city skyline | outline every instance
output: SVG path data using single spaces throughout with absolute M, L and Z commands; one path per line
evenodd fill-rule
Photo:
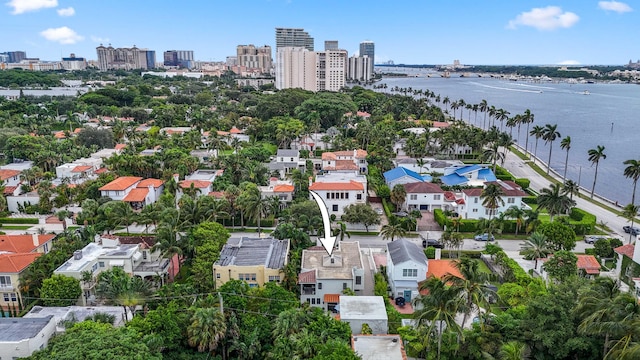
M 54 0 L 9 0 L 0 7 L 0 22 L 5 30 L 0 35 L 1 51 L 25 51 L 29 57 L 58 61 L 72 53 L 88 59 L 97 59 L 96 47 L 102 44 L 106 46 L 147 48 L 159 54 L 172 49 L 194 50 L 195 59 L 203 61 L 224 61 L 226 57 L 235 55 L 237 45 L 271 46 L 275 50 L 275 27 L 302 28 L 315 40 L 315 48 L 322 49 L 325 40 L 337 40 L 350 56 L 358 54 L 360 43 L 368 40 L 374 42 L 376 63 L 392 60 L 397 64 L 450 64 L 457 58 L 463 64 L 487 65 L 494 64 L 533 65 L 622 65 L 640 58 L 640 50 L 631 46 L 640 27 L 640 19 L 635 4 L 616 1 L 588 1 L 574 2 L 566 0 L 545 3 L 529 0 L 514 2 L 500 0 L 499 5 L 467 0 L 458 1 L 454 6 L 445 1 L 425 2 L 398 1 L 392 4 L 380 1 L 359 2 L 275 0 L 245 1 L 239 3 L 195 2 L 188 7 L 174 7 L 162 2 L 150 7 L 143 3 L 119 1 L 93 2 Z

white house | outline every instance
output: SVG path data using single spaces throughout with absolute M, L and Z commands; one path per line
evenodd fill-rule
M 154 203 L 159 200 L 160 197 L 164 188 L 164 181 L 150 178 L 139 181 L 134 189 L 130 190 L 128 194 L 123 199 L 123 201 L 128 202 L 135 209 L 140 209 L 145 206 Z
M 331 311 L 340 301 L 340 297 L 343 291 L 348 288 L 359 294 L 364 290 L 364 278 L 365 274 L 361 256 L 359 242 L 339 242 L 339 248 L 334 250 L 330 257 L 322 246 L 317 246 L 302 250 L 301 271 L 298 278 L 298 284 L 300 288 L 300 299 L 302 303 L 307 303 L 311 306 Z
M 445 201 L 444 192 L 439 185 L 428 182 L 415 182 L 402 185 L 405 188 L 406 194 L 405 202 L 403 208 L 410 210 L 425 210 L 432 211 L 435 209 L 442 209 Z
M 501 197 L 504 204 L 500 205 L 497 209 L 487 209 L 482 205 L 483 201 L 481 197 L 484 188 L 474 188 L 462 190 L 463 199 L 466 206 L 466 210 L 464 213 L 460 212 L 459 215 L 466 219 L 471 219 L 488 218 L 499 215 L 505 211 L 510 207 L 514 206 L 525 209 L 530 208 L 521 200 L 528 195 L 522 188 L 513 181 L 503 181 L 499 180 L 494 182 L 490 182 L 484 185 L 492 184 L 496 184 L 500 186 L 504 195 Z
M 405 239 L 400 239 L 395 241 L 387 243 L 387 274 L 393 297 L 404 297 L 408 303 L 413 299 L 418 296 L 418 283 L 425 280 L 428 268 L 428 262 L 423 250 L 417 244 Z
M 361 334 L 363 325 L 365 324 L 369 325 L 373 335 L 384 334 L 388 334 L 388 317 L 386 311 L 384 300 L 382 296 L 340 296 L 339 303 L 340 321 L 348 323 L 351 329 L 352 334 Z
M 309 186 L 309 190 L 317 193 L 324 201 L 330 215 L 332 214 L 340 218 L 344 212 L 345 207 L 354 204 L 365 204 L 367 199 L 365 187 L 362 183 L 353 180 L 346 182 L 322 182 L 316 181 Z
M 290 203 L 293 201 L 293 197 L 295 188 L 291 180 L 279 180 L 276 177 L 270 178 L 269 185 L 265 186 L 259 186 L 260 193 L 262 198 L 267 198 L 275 196 L 279 198 L 280 202 L 280 208 L 283 209 Z
M 17 170 L 9 169 L 0 169 L 0 180 L 5 187 L 8 187 L 19 186 L 21 182 L 20 177 L 21 171 Z
M 293 170 L 297 169 L 305 172 L 306 166 L 306 159 L 300 159 L 299 150 L 279 149 L 277 151 L 276 157 L 272 159 L 273 160 L 266 165 L 268 169 L 273 172 L 278 172 L 279 176 L 281 179 L 285 178 L 287 174 L 290 174 Z
M 135 189 L 137 185 L 143 178 L 142 177 L 124 176 L 118 178 L 103 186 L 99 188 L 101 196 L 110 198 L 113 200 L 122 200 L 128 195 L 131 190 Z
M 18 317 L 6 318 L 0 318 L 0 359 L 15 359 L 28 357 L 32 355 L 35 351 L 43 349 L 47 346 L 50 339 L 54 334 L 56 330 L 56 324 L 53 316 L 47 316 L 38 318 L 22 318 Z
M 329 171 L 331 170 L 336 171 L 348 171 L 356 170 L 365 175 L 368 171 L 368 165 L 366 160 L 367 154 L 366 150 L 356 149 L 352 151 L 348 151 L 326 152 L 322 154 L 322 170 Z

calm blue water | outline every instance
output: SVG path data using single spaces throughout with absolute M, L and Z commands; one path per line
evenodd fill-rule
M 535 117 L 534 125 L 557 124 L 562 137 L 568 136 L 572 138 L 567 176 L 590 190 L 593 183 L 595 169 L 588 160 L 588 150 L 600 145 L 605 146 L 606 159 L 599 162 L 596 193 L 624 205 L 631 201 L 632 181 L 623 176 L 624 161 L 628 159 L 640 159 L 640 86 L 629 84 L 603 84 L 533 83 L 483 78 L 428 78 L 423 76 L 416 78 L 386 78 L 381 82 L 389 84 L 387 91 L 395 86 L 429 90 L 453 100 L 464 99 L 466 103 L 476 104 L 485 99 L 489 105 L 509 111 L 512 116 L 530 108 Z M 561 174 L 564 170 L 566 152 L 560 148 L 560 138 L 553 143 L 551 166 Z M 548 148 L 541 139 L 538 143 L 537 155 L 546 162 L 548 158 Z M 513 134 L 519 144 L 524 147 L 526 127 L 521 127 L 519 139 L 515 127 Z M 533 150 L 535 139 L 529 138 L 529 150 Z M 463 118 L 468 119 L 468 110 L 463 110 Z M 483 114 L 478 111 L 478 123 L 483 119 Z M 455 115 L 460 118 L 460 108 Z M 586 89 L 591 95 L 584 95 Z M 472 111 L 471 120 L 475 119 Z

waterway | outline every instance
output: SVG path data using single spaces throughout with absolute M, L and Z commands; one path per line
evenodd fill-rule
M 640 86 L 631 84 L 594 83 L 584 84 L 572 84 L 565 82 L 528 82 L 489 78 L 468 77 L 460 78 L 452 74 L 451 78 L 430 77 L 414 72 L 418 77 L 385 78 L 376 84 L 387 83 L 387 92 L 396 87 L 429 90 L 455 101 L 463 98 L 466 103 L 477 104 L 484 99 L 488 104 L 509 111 L 512 116 L 530 109 L 535 117 L 533 125 L 557 124 L 561 137 L 553 143 L 551 162 L 551 167 L 560 174 L 564 173 L 566 151 L 560 148 L 560 139 L 566 136 L 571 136 L 567 177 L 579 183 L 583 187 L 590 190 L 593 184 L 595 168 L 588 159 L 588 150 L 600 145 L 605 146 L 606 159 L 600 160 L 595 193 L 622 205 L 630 203 L 633 185 L 632 180 L 624 177 L 624 161 L 630 159 L 640 160 L 640 148 L 638 140 L 640 132 Z M 543 140 L 538 140 L 537 156 L 547 162 L 549 149 Z M 513 136 L 518 144 L 525 146 L 526 127 L 522 126 L 518 137 L 517 127 L 513 129 Z M 474 122 L 475 114 L 465 109 L 462 113 L 464 120 Z M 536 139 L 529 137 L 529 150 L 533 151 Z M 477 120 L 481 125 L 485 115 L 478 111 Z M 459 120 L 461 111 L 458 109 L 456 115 Z

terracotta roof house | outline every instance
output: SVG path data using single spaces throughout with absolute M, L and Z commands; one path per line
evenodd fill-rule
M 356 165 L 358 171 L 363 174 L 366 174 L 368 170 L 368 165 L 366 159 L 367 155 L 368 155 L 366 151 L 361 149 L 355 149 L 351 151 L 324 152 L 322 155 L 322 170 L 329 171 L 342 171 L 337 168 L 337 161 L 349 161 Z M 346 168 L 346 162 L 341 162 L 341 167 Z M 344 169 L 345 170 L 352 171 L 349 167 L 349 169 Z
M 366 203 L 367 196 L 365 186 L 360 182 L 353 180 L 342 182 L 332 182 L 316 181 L 309 186 L 309 190 L 316 192 L 324 201 L 330 214 L 333 214 L 340 218 L 344 212 L 344 208 L 352 204 Z

